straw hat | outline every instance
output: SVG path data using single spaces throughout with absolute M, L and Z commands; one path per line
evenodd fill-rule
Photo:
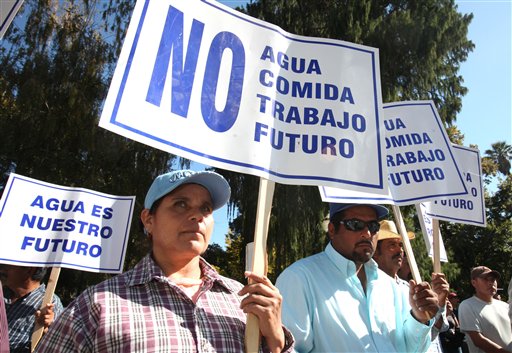
M 398 231 L 396 226 L 394 222 L 388 220 L 384 220 L 378 223 L 380 223 L 380 229 L 378 233 L 378 240 L 390 239 L 394 239 L 396 238 L 400 239 L 402 238 Z M 409 231 L 407 232 L 409 239 L 413 239 L 415 238 L 415 234 L 413 232 Z

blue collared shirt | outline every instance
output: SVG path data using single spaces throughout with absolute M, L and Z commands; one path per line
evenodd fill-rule
M 31 338 L 35 324 L 35 312 L 40 309 L 44 296 L 46 288 L 42 283 L 38 288 L 19 299 L 14 302 L 11 301 L 12 293 L 8 288 L 4 287 L 4 299 L 9 330 L 10 353 L 21 353 L 30 352 Z M 53 298 L 55 318 L 63 311 L 63 307 L 59 297 L 54 294 Z
M 282 318 L 284 324 L 293 334 L 296 341 L 295 349 L 300 352 L 426 352 L 430 343 L 430 335 L 431 327 L 419 322 L 412 317 L 408 297 L 398 287 L 393 279 L 379 269 L 375 261 L 370 260 L 364 266 L 367 279 L 366 294 L 356 273 L 355 264 L 338 253 L 329 243 L 323 252 L 298 261 L 283 271 L 275 283 L 283 296 Z

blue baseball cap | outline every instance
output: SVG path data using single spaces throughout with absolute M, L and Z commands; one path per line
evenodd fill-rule
M 330 203 L 329 205 L 329 209 L 330 219 L 332 219 L 334 215 L 342 211 L 352 207 L 359 206 L 365 206 L 370 207 L 374 209 L 377 215 L 377 219 L 380 219 L 388 215 L 389 212 L 387 208 L 381 205 L 376 204 L 372 204 L 342 203 Z
M 173 191 L 178 187 L 185 184 L 198 184 L 206 188 L 209 192 L 211 197 L 214 210 L 221 208 L 229 200 L 231 191 L 229 184 L 224 177 L 217 173 L 210 171 L 177 170 L 159 176 L 154 180 L 147 193 L 145 198 L 144 207 L 149 210 L 154 203 L 154 202 Z

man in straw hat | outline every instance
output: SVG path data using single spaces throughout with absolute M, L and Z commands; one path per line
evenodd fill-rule
M 398 233 L 395 223 L 392 221 L 384 220 L 380 222 L 380 228 L 378 234 L 378 240 L 376 250 L 373 256 L 373 258 L 377 263 L 380 269 L 391 277 L 396 279 L 397 283 L 404 281 L 398 277 L 397 273 L 405 261 L 402 238 Z M 413 232 L 407 232 L 409 239 L 414 239 L 415 236 Z
M 500 273 L 485 266 L 477 266 L 471 270 L 471 283 L 475 290 L 475 295 L 461 302 L 459 308 L 459 318 L 461 331 L 466 332 L 466 339 L 470 353 L 491 352 L 512 352 L 512 336 L 511 323 L 508 314 L 508 304 L 502 301 L 493 298 L 497 291 L 497 282 L 500 278 Z
M 297 261 L 282 272 L 275 283 L 283 297 L 283 322 L 295 336 L 297 352 L 424 352 L 430 344 L 430 333 L 433 322 L 430 318 L 439 310 L 437 297 L 426 282 L 416 284 L 413 280 L 407 299 L 402 293 L 393 279 L 378 269 L 376 262 L 372 258 L 377 242 L 377 233 L 380 227 L 379 220 L 387 215 L 388 211 L 384 206 L 369 204 L 330 204 L 330 217 L 328 227 L 330 242 L 323 252 Z
M 147 193 L 141 218 L 146 236 L 151 244 L 151 252 L 140 261 L 133 269 L 88 289 L 78 297 L 52 326 L 37 349 L 41 352 L 53 353 L 58 352 L 137 352 L 141 353 L 164 352 L 244 352 L 244 341 L 247 312 L 255 315 L 259 320 L 263 351 L 270 352 L 292 351 L 293 339 L 288 331 L 281 324 L 281 296 L 268 278 L 249 272 L 245 273 L 254 283 L 246 286 L 220 275 L 200 256 L 207 248 L 213 229 L 213 211 L 220 208 L 230 199 L 230 188 L 226 180 L 219 174 L 207 171 L 180 170 L 164 174 L 156 178 Z
M 405 261 L 402 237 L 398 232 L 396 225 L 393 221 L 385 220 L 380 222 L 380 228 L 377 239 L 378 239 L 377 246 L 373 258 L 377 263 L 380 269 L 396 281 L 397 285 L 402 289 L 406 295 L 409 291 L 409 282 L 405 281 L 398 276 L 398 271 Z M 439 304 L 440 307 L 436 316 L 436 320 L 432 330 L 431 339 L 432 342 L 429 348 L 428 352 L 442 352 L 441 344 L 439 340 L 439 333 L 448 329 L 449 325 L 445 313 L 445 307 L 449 290 L 449 285 L 444 274 L 433 274 L 432 288 L 438 296 Z M 414 239 L 415 234 L 409 231 L 407 234 L 409 239 Z

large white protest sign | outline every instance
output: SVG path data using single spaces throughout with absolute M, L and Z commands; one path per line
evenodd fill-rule
M 0 204 L 0 262 L 16 265 L 35 266 L 58 266 L 94 272 L 121 273 L 129 234 L 135 198 L 109 195 L 86 189 L 66 187 L 48 183 L 15 174 L 11 174 L 4 190 Z
M 454 154 L 458 164 L 463 172 L 464 180 L 469 191 L 468 195 L 463 195 L 455 197 L 438 199 L 424 203 L 427 215 L 433 218 L 452 222 L 468 224 L 477 226 L 486 227 L 486 221 L 485 200 L 483 192 L 483 186 L 481 168 L 481 158 L 478 150 L 462 146 L 453 145 Z
M 422 231 L 427 251 L 430 257 L 434 258 L 433 233 L 434 233 L 433 224 L 432 218 L 427 214 L 424 202 L 419 204 L 416 204 L 416 208 L 417 214 Z M 448 260 L 441 234 L 439 232 L 440 250 L 440 260 L 443 262 L 448 262 Z
M 429 200 L 435 198 L 468 194 L 460 169 L 456 163 L 449 139 L 433 102 L 429 101 L 409 101 L 385 104 L 383 109 L 385 132 L 386 166 L 389 188 L 386 195 L 381 195 L 370 192 L 359 192 L 337 188 L 320 186 L 320 192 L 323 201 L 330 202 L 379 203 L 401 205 L 414 204 L 421 200 Z
M 100 126 L 137 141 L 211 166 L 255 175 L 286 184 L 335 185 L 378 192 L 387 188 L 383 168 L 380 112 L 381 108 L 380 75 L 377 49 L 338 40 L 293 35 L 271 24 L 252 18 L 211 0 L 163 0 L 155 1 L 139 0 L 136 5 L 102 113 Z
M 13 20 L 23 3 L 23 0 L 0 0 L 0 39 L 2 39 L 9 26 Z

